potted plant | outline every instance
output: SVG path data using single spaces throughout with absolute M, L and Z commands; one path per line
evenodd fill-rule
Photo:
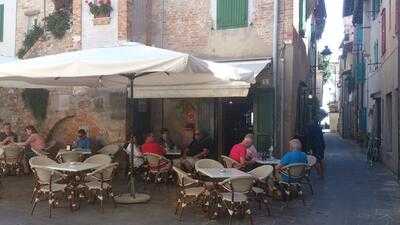
M 90 12 L 94 17 L 93 21 L 94 25 L 104 25 L 109 24 L 111 20 L 110 16 L 113 9 L 111 5 L 111 0 L 92 0 L 90 1 L 86 1 L 90 9 Z

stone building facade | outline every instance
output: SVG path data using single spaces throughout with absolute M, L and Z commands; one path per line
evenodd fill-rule
M 24 89 L 12 89 L 0 88 L 1 99 L 5 99 L 0 108 L 1 114 L 0 119 L 5 122 L 11 122 L 19 136 L 23 139 L 24 135 L 23 128 L 30 124 L 35 125 L 48 141 L 55 140 L 62 144 L 67 144 L 73 141 L 79 128 L 87 129 L 90 137 L 100 146 L 112 142 L 120 142 L 125 140 L 126 104 L 126 90 L 89 89 L 85 88 L 65 88 L 49 89 L 49 96 L 46 119 L 40 120 L 34 117 L 31 108 L 24 102 L 23 95 Z M 88 48 L 114 45 L 121 40 L 127 40 L 129 27 L 128 11 L 129 1 L 112 0 L 113 9 L 111 16 L 112 23 L 96 27 L 92 22 L 87 4 L 80 0 L 71 0 L 68 2 L 71 15 L 71 27 L 62 39 L 56 39 L 48 32 L 36 42 L 30 50 L 25 54 L 24 58 L 29 58 Z M 16 21 L 15 50 L 21 49 L 27 32 L 32 26 L 37 25 L 44 27 L 45 23 L 44 18 L 55 11 L 55 5 L 53 0 L 17 0 L 16 7 L 17 17 Z M 95 45 L 88 44 L 93 42 Z
M 219 14 L 216 0 L 189 1 L 123 0 L 111 0 L 113 8 L 109 24 L 95 25 L 86 3 L 81 0 L 70 0 L 72 27 L 61 40 L 53 38 L 48 31 L 44 38 L 40 38 L 24 57 L 28 58 L 81 49 L 116 45 L 120 41 L 137 41 L 145 44 L 189 53 L 202 58 L 218 61 L 242 61 L 271 59 L 273 50 L 274 0 L 246 0 L 246 23 L 238 27 L 220 29 L 218 22 Z M 310 68 L 307 55 L 306 39 L 301 35 L 299 24 L 300 4 L 307 2 L 312 12 L 315 1 L 299 0 L 279 1 L 278 24 L 278 56 L 276 60 L 278 66 L 276 118 L 269 118 L 269 123 L 276 126 L 275 134 L 268 134 L 276 138 L 281 150 L 285 149 L 289 138 L 295 134 L 299 111 L 298 92 L 299 84 L 310 78 Z M 78 126 L 89 126 L 90 134 L 103 137 L 110 142 L 122 140 L 125 136 L 125 129 L 121 124 L 127 121 L 126 112 L 126 98 L 121 97 L 117 101 L 108 101 L 115 94 L 110 91 L 98 100 L 93 94 L 101 90 L 85 90 L 66 101 L 67 95 L 74 95 L 74 90 L 50 90 L 50 102 L 46 120 L 40 123 L 32 119 L 25 122 L 37 124 L 48 137 L 57 139 L 61 132 L 67 141 Z M 27 30 L 35 23 L 44 24 L 43 18 L 54 11 L 54 0 L 17 0 L 17 20 L 16 49 L 21 48 Z M 269 99 L 266 108 L 273 109 L 272 74 L 270 70 L 261 75 Z M 2 90 L 14 99 L 20 99 L 20 89 L 11 91 Z M 3 120 L 18 121 L 9 114 Z M 20 105 L 19 111 L 29 114 L 28 110 Z M 60 106 L 60 110 L 52 111 L 54 104 Z M 118 111 L 118 117 L 107 111 L 111 110 Z M 64 108 L 57 102 L 63 102 L 69 106 Z M 103 102 L 102 112 L 97 102 Z M 201 114 L 204 118 L 209 114 Z

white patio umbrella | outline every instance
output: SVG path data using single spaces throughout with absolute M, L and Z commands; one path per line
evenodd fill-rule
M 130 85 L 130 78 L 135 78 L 135 97 L 140 98 L 183 97 L 219 97 L 246 96 L 250 84 L 254 79 L 254 73 L 251 71 L 227 65 L 199 59 L 188 54 L 152 47 L 133 42 L 127 42 L 115 47 L 89 49 L 16 61 L 2 64 L 0 68 L 0 84 L 8 81 L 7 86 L 10 86 L 10 81 L 24 82 L 34 85 L 103 87 L 112 88 Z M 169 73 L 169 77 L 165 76 L 165 72 Z M 139 74 L 148 74 L 140 77 Z
M 131 86 L 131 97 L 137 97 L 134 93 L 138 93 L 139 97 L 148 98 L 159 97 L 213 97 L 246 96 L 251 83 L 254 79 L 254 72 L 247 70 L 202 60 L 187 54 L 147 46 L 137 43 L 125 43 L 115 47 L 89 49 L 5 63 L 0 65 L 0 86 L 33 87 L 80 86 L 114 88 Z M 117 201 L 121 203 L 136 203 L 148 201 L 151 196 L 136 193 L 134 187 L 134 176 L 133 149 L 132 147 L 131 167 L 129 187 L 130 193 L 116 197 Z

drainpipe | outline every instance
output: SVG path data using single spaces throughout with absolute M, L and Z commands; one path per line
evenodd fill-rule
M 272 144 L 275 150 L 277 148 L 277 144 L 278 136 L 277 132 L 278 124 L 277 119 L 278 113 L 278 109 L 277 107 L 279 98 L 278 98 L 277 94 L 278 94 L 277 90 L 278 86 L 277 82 L 278 72 L 278 45 L 279 33 L 278 29 L 279 17 L 279 0 L 274 0 L 273 11 L 274 9 L 273 24 L 273 77 L 273 81 L 274 99 L 273 108 L 274 106 L 273 119 L 273 142 Z
M 162 19 L 161 30 L 161 48 L 164 48 L 164 37 L 165 21 L 165 0 L 162 0 L 162 13 L 161 17 L 162 15 L 161 21 Z

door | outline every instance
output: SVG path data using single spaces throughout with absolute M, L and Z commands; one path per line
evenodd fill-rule
M 126 129 L 128 135 L 132 134 L 132 133 L 136 135 L 136 136 L 139 140 L 139 142 L 143 142 L 144 137 L 147 133 L 151 131 L 150 110 L 150 105 L 146 99 L 134 99 L 128 98 L 127 103 Z
M 254 111 L 254 133 L 256 141 L 256 146 L 258 151 L 267 151 L 273 143 L 273 136 L 274 138 L 273 131 L 274 121 L 273 116 L 274 108 L 273 110 L 274 95 L 272 90 L 256 90 L 254 97 L 254 105 L 253 103 Z

